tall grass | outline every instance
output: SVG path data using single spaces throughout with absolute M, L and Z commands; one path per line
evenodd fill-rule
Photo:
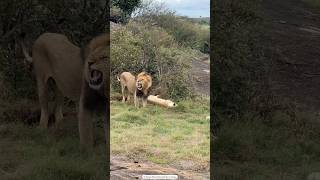
M 59 179 L 66 180 L 98 180 L 106 178 L 107 167 L 106 160 L 107 157 L 103 129 L 97 125 L 95 129 L 96 145 L 92 148 L 88 148 L 82 147 L 79 143 L 79 138 L 78 134 L 77 121 L 76 117 L 70 116 L 66 117 L 59 130 L 52 128 L 48 130 L 41 130 L 35 126 L 37 124 L 29 124 L 21 119 L 11 119 L 20 117 L 16 115 L 6 115 L 6 119 L 0 118 L 0 179 L 21 180 L 55 180 Z M 1 109 L 0 113 L 15 113 L 8 110 Z
M 282 112 L 276 112 L 267 123 L 255 118 L 249 121 L 250 117 L 245 121 L 227 121 L 221 125 L 217 140 L 213 144 L 214 163 L 213 172 L 216 179 L 269 179 L 295 180 L 306 179 L 309 173 L 320 171 L 320 163 L 318 160 L 320 156 L 320 135 L 319 133 L 320 123 L 317 115 L 306 113 L 297 113 L 296 120 Z

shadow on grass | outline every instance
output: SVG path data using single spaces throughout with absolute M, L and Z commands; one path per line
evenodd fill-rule
M 246 120 L 232 121 L 225 119 L 221 126 L 216 139 L 213 143 L 213 173 L 215 178 L 221 180 L 228 179 L 258 179 L 265 180 L 269 179 L 278 180 L 296 180 L 307 179 L 308 174 L 315 172 L 319 172 L 320 162 L 320 136 L 319 132 L 320 126 L 319 118 L 316 114 L 306 113 L 298 113 L 294 120 L 284 113 L 280 112 L 276 112 L 269 120 L 265 122 L 258 118 L 251 120 Z
M 82 147 L 79 143 L 79 141 L 76 117 L 67 116 L 63 125 L 59 130 L 51 128 L 47 130 L 42 130 L 36 127 L 34 124 L 30 125 L 25 124 L 23 121 L 16 121 L 12 122 L 6 121 L 0 121 L 0 179 L 25 180 L 80 180 L 87 180 L 105 179 L 107 170 L 106 157 L 107 159 L 103 128 L 97 125 L 95 129 L 96 142 L 93 148 Z

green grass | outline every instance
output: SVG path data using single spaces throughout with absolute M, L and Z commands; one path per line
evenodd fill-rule
M 135 159 L 139 159 L 153 162 L 159 164 L 168 165 L 182 161 L 190 161 L 199 169 L 208 167 L 209 163 L 209 117 L 209 99 L 200 99 L 196 100 L 187 100 L 178 103 L 178 107 L 173 109 L 169 109 L 148 104 L 147 108 L 135 108 L 133 103 L 125 104 L 116 101 L 111 102 L 111 151 L 113 155 L 120 155 Z
M 299 113 L 296 117 L 296 121 L 292 121 L 290 117 L 283 113 L 277 112 L 267 122 L 256 118 L 252 120 L 236 121 L 232 121 L 225 119 L 222 124 L 218 133 L 218 137 L 213 143 L 214 161 L 213 173 L 215 178 L 221 180 L 227 179 L 258 180 L 297 180 L 306 179 L 308 175 L 313 172 L 320 172 L 320 124 L 319 117 L 315 115 L 306 113 Z
M 104 142 L 103 129 L 98 127 L 96 129 L 96 145 L 92 148 L 82 147 L 79 143 L 77 124 L 76 117 L 66 117 L 64 126 L 59 130 L 55 130 L 52 128 L 48 130 L 41 130 L 35 126 L 27 125 L 18 120 L 10 122 L 10 119 L 0 120 L 0 179 L 19 180 L 88 180 L 105 179 L 107 166 L 106 161 L 107 156 Z

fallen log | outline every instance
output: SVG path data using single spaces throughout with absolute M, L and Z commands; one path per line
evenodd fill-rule
M 162 99 L 157 96 L 151 95 L 150 94 L 147 98 L 147 101 L 154 104 L 166 107 L 176 107 L 177 105 L 177 104 L 170 100 Z

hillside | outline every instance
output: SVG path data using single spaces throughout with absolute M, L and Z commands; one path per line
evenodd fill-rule
M 262 61 L 249 68 L 256 70 L 265 61 L 266 69 L 261 68 L 266 74 L 268 86 L 264 86 L 267 90 L 257 96 L 257 98 L 267 94 L 267 100 L 258 102 L 257 106 L 264 104 L 262 112 L 251 109 L 239 118 L 218 114 L 218 134 L 213 145 L 215 149 L 213 156 L 213 172 L 216 179 L 270 179 L 293 180 L 309 179 L 309 175 L 319 172 L 320 130 L 319 114 L 320 102 L 319 96 L 320 82 L 320 65 L 319 61 L 320 53 L 319 29 L 320 25 L 320 9 L 308 2 L 313 1 L 293 0 L 274 1 L 270 0 L 262 1 L 249 1 L 243 0 L 239 6 L 244 8 L 239 11 L 245 21 L 253 23 L 249 25 L 239 21 L 238 13 L 232 14 L 225 13 L 228 18 L 244 24 L 241 29 L 237 29 L 235 34 L 242 31 L 250 32 L 250 25 L 259 25 L 254 32 L 258 32 L 260 38 L 257 44 L 262 46 Z M 247 2 L 256 2 L 254 7 L 246 8 Z M 258 21 L 247 21 L 253 17 L 258 17 Z M 232 72 L 240 71 L 241 67 L 235 67 Z M 247 51 L 250 56 L 258 51 Z M 235 93 L 238 89 L 231 89 L 230 93 Z M 239 106 L 242 112 L 246 108 Z M 229 36 L 223 37 L 227 41 Z M 233 53 L 238 53 L 236 48 Z M 246 64 L 242 62 L 242 68 Z M 247 77 L 243 80 L 249 81 Z M 228 7 L 227 12 L 232 8 Z
M 319 110 L 320 106 L 320 64 L 319 60 L 320 54 L 320 43 L 319 39 L 320 31 L 320 10 L 313 7 L 307 4 L 306 1 L 296 0 L 290 0 L 276 1 L 266 0 L 263 4 L 266 16 L 266 20 L 265 27 L 266 31 L 264 39 L 267 47 L 268 55 L 274 65 L 272 71 L 272 87 L 276 93 L 280 94 L 292 101 L 297 102 L 300 106 L 308 109 Z
M 190 18 L 191 20 L 198 23 L 207 24 L 209 25 L 210 23 L 210 17 L 201 17 L 197 18 Z

